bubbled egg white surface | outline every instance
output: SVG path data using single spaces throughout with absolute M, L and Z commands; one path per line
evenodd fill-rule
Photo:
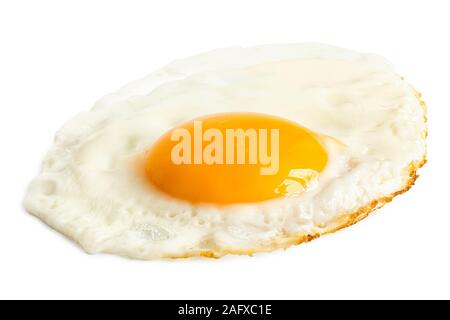
M 248 253 L 272 250 L 303 236 L 317 235 L 340 227 L 341 219 L 380 198 L 385 197 L 405 188 L 409 178 L 409 166 L 422 160 L 425 153 L 425 134 L 424 111 L 414 89 L 403 80 L 383 58 L 319 44 L 298 44 L 222 49 L 177 61 L 99 100 L 91 111 L 82 113 L 70 121 L 57 133 L 54 145 L 43 162 L 42 172 L 31 184 L 25 200 L 27 210 L 77 242 L 88 252 L 106 252 L 141 259 L 194 256 L 207 253 L 216 256 L 232 253 Z M 231 111 L 250 111 L 275 115 L 297 122 L 313 131 L 332 138 L 326 147 L 330 157 L 330 163 L 315 188 L 299 196 L 258 203 L 221 207 L 210 205 L 195 205 L 173 199 L 149 188 L 131 165 L 136 157 L 144 153 L 164 132 L 180 123 L 202 115 Z

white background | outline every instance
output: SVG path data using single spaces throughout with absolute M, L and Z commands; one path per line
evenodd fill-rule
M 447 1 L 242 1 L 132 1 L 82 1 L 39 1 L 5 0 L 0 2 L 0 127 L 1 133 L 0 220 L 0 298 L 93 298 L 204 299 L 229 298 L 242 299 L 357 298 L 450 298 L 450 269 L 449 154 L 450 50 L 448 42 L 450 26 Z M 69 241 L 24 212 L 21 204 L 28 183 L 38 173 L 40 161 L 51 144 L 54 132 L 69 118 L 91 106 L 101 96 L 173 60 L 208 50 L 226 46 L 300 42 L 316 41 L 384 55 L 397 66 L 397 70 L 422 92 L 429 107 L 429 161 L 413 189 L 357 225 L 307 244 L 284 251 L 250 257 L 227 257 L 221 260 L 133 261 L 106 255 L 89 256 Z

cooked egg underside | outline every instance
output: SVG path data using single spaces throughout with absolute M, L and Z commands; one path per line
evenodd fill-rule
M 416 178 L 416 171 L 425 163 L 425 108 L 416 91 L 394 72 L 391 66 L 381 57 L 318 44 L 302 44 L 223 49 L 177 61 L 143 79 L 134 82 L 98 101 L 92 110 L 79 115 L 64 126 L 56 135 L 55 144 L 44 160 L 42 171 L 31 185 L 24 203 L 28 211 L 77 242 L 89 253 L 104 252 L 142 259 L 190 257 L 195 256 L 220 257 L 227 254 L 250 254 L 275 250 L 304 242 L 355 223 L 411 186 Z M 149 187 L 132 168 L 133 160 L 147 151 L 164 132 L 185 121 L 203 115 L 224 112 L 256 112 L 270 114 L 297 122 L 311 130 L 335 139 L 346 147 L 341 150 L 330 150 L 330 164 L 317 188 L 298 196 L 257 203 L 227 206 L 197 205 L 171 198 Z

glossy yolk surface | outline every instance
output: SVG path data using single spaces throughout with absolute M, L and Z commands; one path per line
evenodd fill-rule
M 159 190 L 173 197 L 195 203 L 204 203 L 224 205 L 228 204 L 257 202 L 301 193 L 316 179 L 327 163 L 328 155 L 315 134 L 296 123 L 280 118 L 262 114 L 248 113 L 224 113 L 199 118 L 183 124 L 166 133 L 154 143 L 146 156 L 145 163 L 146 178 Z M 241 136 L 230 134 L 237 129 L 241 129 Z

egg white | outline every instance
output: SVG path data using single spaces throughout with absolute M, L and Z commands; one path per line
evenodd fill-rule
M 245 254 L 276 249 L 305 241 L 352 223 L 351 218 L 363 208 L 375 209 L 378 199 L 386 199 L 405 189 L 411 181 L 411 166 L 418 166 L 424 159 L 426 130 L 423 109 L 414 89 L 401 78 L 383 58 L 319 44 L 302 44 L 223 49 L 177 61 L 101 99 L 91 111 L 82 113 L 70 121 L 57 133 L 54 145 L 44 160 L 42 172 L 31 184 L 25 200 L 25 208 L 54 228 L 75 240 L 89 253 L 106 252 L 141 259 L 169 257 L 210 256 L 219 257 L 229 253 Z M 228 206 L 194 205 L 168 197 L 148 187 L 134 169 L 133 160 L 144 153 L 162 133 L 182 122 L 207 114 L 234 111 L 257 112 L 271 114 L 295 121 L 315 132 L 334 138 L 341 143 L 329 143 L 330 164 L 322 176 L 317 187 L 299 196 L 258 203 Z

